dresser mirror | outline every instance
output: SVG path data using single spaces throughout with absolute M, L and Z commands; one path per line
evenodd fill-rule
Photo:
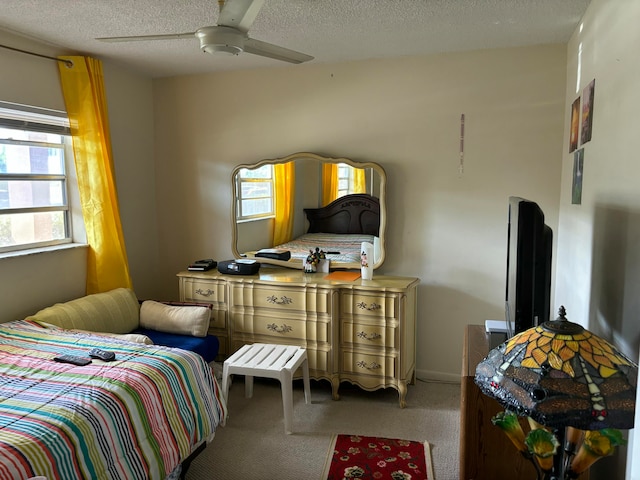
M 331 158 L 312 153 L 296 153 L 286 157 L 259 161 L 255 164 L 237 166 L 232 173 L 232 251 L 236 258 L 254 258 L 262 263 L 302 269 L 310 250 L 321 249 L 326 255 L 331 269 L 360 269 L 360 251 L 363 240 L 373 244 L 373 269 L 380 267 L 384 261 L 386 212 L 385 197 L 386 176 L 382 166 L 371 162 L 358 162 L 345 158 Z M 283 210 L 291 215 L 291 234 L 279 235 L 281 242 L 274 238 L 275 215 L 274 211 L 275 195 L 287 196 L 287 191 L 292 207 Z M 264 252 L 264 249 L 277 249 L 290 259 L 267 257 L 261 255 L 276 255 L 277 252 Z M 283 188 L 281 178 L 292 178 L 289 188 Z M 290 161 L 289 171 L 282 170 Z M 332 188 L 327 185 L 327 181 L 334 182 Z

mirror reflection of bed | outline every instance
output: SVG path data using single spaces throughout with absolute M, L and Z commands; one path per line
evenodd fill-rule
M 322 249 L 330 261 L 332 270 L 360 268 L 360 253 L 362 241 L 374 244 L 374 268 L 380 267 L 384 259 L 385 203 L 386 174 L 380 165 L 370 162 L 357 162 L 344 158 L 330 158 L 311 153 L 296 153 L 283 158 L 264 160 L 252 165 L 241 165 L 235 169 L 232 176 L 234 196 L 232 218 L 235 227 L 232 231 L 232 249 L 236 258 L 246 257 L 253 258 L 258 250 L 270 248 L 280 248 L 291 252 L 291 259 L 286 261 L 269 258 L 256 258 L 263 263 L 302 269 L 309 250 Z M 268 169 L 291 162 L 292 168 L 287 175 L 291 175 L 291 229 L 288 235 L 279 235 L 282 241 L 274 243 L 274 230 L 275 220 L 273 215 L 247 219 L 242 214 L 250 208 L 242 202 L 253 196 L 269 196 L 271 192 L 263 181 L 260 169 Z M 274 198 L 279 191 L 278 182 L 273 182 Z M 274 170 L 273 175 L 283 175 L 282 170 Z

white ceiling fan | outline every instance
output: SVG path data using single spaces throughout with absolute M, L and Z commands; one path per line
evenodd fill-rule
M 275 45 L 248 37 L 249 29 L 255 20 L 265 0 L 218 0 L 219 10 L 218 24 L 214 26 L 208 26 L 200 28 L 194 32 L 173 34 L 150 35 L 96 38 L 96 40 L 107 42 L 119 42 L 165 40 L 189 38 L 197 37 L 200 42 L 200 48 L 205 52 L 213 54 L 218 53 L 233 55 L 237 55 L 244 52 L 296 64 L 312 60 L 315 57 Z

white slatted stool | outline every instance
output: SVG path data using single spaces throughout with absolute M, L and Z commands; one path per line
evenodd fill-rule
M 229 377 L 234 374 L 245 375 L 245 396 L 250 399 L 253 394 L 253 376 L 278 379 L 281 384 L 283 403 L 285 431 L 288 435 L 292 430 L 293 405 L 292 388 L 293 373 L 302 366 L 305 400 L 306 404 L 310 404 L 310 387 L 308 361 L 306 349 L 302 347 L 271 344 L 250 344 L 242 347 L 224 362 L 223 366 L 222 389 L 225 401 L 228 401 L 228 393 L 230 382 Z

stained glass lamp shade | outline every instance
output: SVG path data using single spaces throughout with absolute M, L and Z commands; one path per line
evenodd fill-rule
M 532 419 L 539 424 L 554 431 L 562 444 L 567 427 L 589 431 L 608 429 L 631 429 L 634 425 L 634 418 L 638 368 L 636 364 L 608 342 L 585 329 L 581 325 L 567 321 L 565 309 L 561 306 L 559 318 L 520 333 L 494 349 L 487 356 L 476 368 L 475 382 L 484 394 L 494 398 L 509 412 Z

